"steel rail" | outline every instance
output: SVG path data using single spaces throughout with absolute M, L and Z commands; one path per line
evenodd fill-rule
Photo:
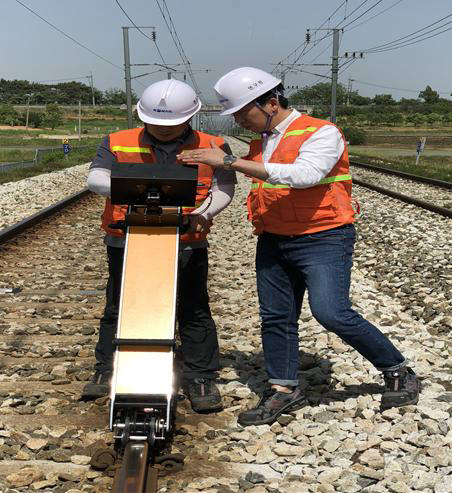
M 353 184 L 354 184 L 373 190 L 377 192 L 407 203 L 430 211 L 443 216 L 450 218 L 452 218 L 452 209 L 449 209 L 431 204 L 424 201 L 395 192 L 357 179 L 353 178 Z
M 355 161 L 350 161 L 350 165 L 359 167 L 370 170 L 400 177 L 408 179 L 412 181 L 424 183 L 439 187 L 448 189 L 452 189 L 452 182 L 445 181 L 417 175 L 413 175 L 405 172 L 377 166 L 372 164 L 367 163 L 363 163 Z
M 404 202 L 430 211 L 448 218 L 452 218 L 452 210 L 444 207 L 437 206 L 433 204 L 386 189 L 355 178 L 353 178 L 353 184 L 361 186 Z M 376 171 L 385 173 L 389 171 L 393 174 L 412 180 L 426 183 L 444 188 L 451 189 L 452 187 L 452 183 L 418 176 L 396 171 L 397 170 L 388 170 L 363 163 L 357 163 L 363 167 L 369 167 Z M 249 138 L 241 136 L 235 136 L 233 137 L 243 142 L 249 143 Z M 356 164 L 355 162 L 350 162 L 351 165 Z
M 86 188 L 78 192 L 65 198 L 54 204 L 45 208 L 30 216 L 0 231 L 0 245 L 14 238 L 27 229 L 41 222 L 57 212 L 63 209 L 89 195 L 92 193 Z
M 113 493 L 155 493 L 157 490 L 156 474 L 153 474 L 148 465 L 149 445 L 147 441 L 129 441 L 125 447 L 124 454 L 121 466 L 115 476 L 112 489 Z
M 404 172 L 388 168 L 382 167 L 377 166 L 369 163 L 364 163 L 352 160 L 350 162 L 350 166 L 355 166 L 374 171 L 392 175 L 418 182 L 429 184 L 435 186 L 437 186 L 441 188 L 452 189 L 452 182 L 425 177 L 418 175 L 414 175 Z M 250 137 L 242 136 L 233 136 L 237 139 L 243 142 L 248 143 L 251 141 Z

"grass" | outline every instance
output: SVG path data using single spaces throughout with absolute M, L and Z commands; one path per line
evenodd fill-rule
M 29 151 L 32 150 L 34 155 L 34 150 L 37 148 L 42 148 L 57 147 L 62 148 L 62 139 L 46 139 L 40 138 L 20 139 L 13 139 L 9 137 L 2 137 L 0 133 L 0 161 L 8 161 L 8 159 L 2 159 L 3 154 L 8 151 L 19 150 Z M 72 147 L 76 147 L 80 145 L 96 145 L 100 143 L 101 139 L 100 137 L 84 137 L 79 143 L 78 139 L 70 139 L 70 143 Z
M 68 168 L 91 161 L 96 151 L 96 145 L 89 148 L 79 150 L 75 149 L 70 152 L 67 159 L 64 157 L 63 152 L 56 152 L 45 155 L 41 164 L 28 168 L 21 168 L 7 172 L 0 172 L 0 184 L 17 181 L 34 176 L 45 173 L 62 170 Z
M 377 151 L 368 150 L 364 151 L 354 150 L 350 154 L 352 160 L 358 160 L 390 169 L 394 169 L 408 173 L 427 177 L 445 181 L 452 182 L 452 156 L 421 156 L 418 165 L 415 164 L 415 157 L 399 156 L 395 155 L 391 157 L 384 156 Z
M 35 148 L 25 149 L 0 149 L 0 163 L 9 162 L 13 162 L 33 160 L 35 155 Z

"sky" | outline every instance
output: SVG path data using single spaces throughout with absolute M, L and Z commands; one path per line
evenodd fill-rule
M 452 0 L 318 0 L 314 2 L 304 0 L 165 0 L 184 52 L 191 65 L 203 102 L 215 102 L 212 86 L 224 73 L 241 66 L 253 66 L 271 72 L 279 61 L 293 68 L 285 75 L 285 85 L 301 87 L 328 79 L 306 73 L 330 75 L 332 32 L 315 28 L 345 27 L 340 36 L 339 66 L 349 61 L 345 53 L 358 53 L 406 36 L 452 13 Z M 19 0 L 56 27 L 111 63 L 82 48 L 25 8 L 16 0 L 1 0 L 0 41 L 1 51 L 0 78 L 36 81 L 51 81 L 73 78 L 87 83 L 86 75 L 93 74 L 94 84 L 98 89 L 124 88 L 124 59 L 122 26 L 133 26 L 114 0 Z M 363 58 L 342 67 L 339 74 L 339 81 L 364 96 L 372 97 L 376 94 L 392 94 L 395 99 L 416 97 L 428 84 L 450 100 L 452 91 L 452 65 L 451 61 L 452 29 L 434 37 L 396 50 L 364 54 Z M 130 55 L 132 64 L 181 64 L 182 60 L 159 8 L 164 0 L 119 0 L 120 4 L 137 26 L 154 26 L 162 61 L 155 44 L 136 29 L 130 29 Z M 133 88 L 139 96 L 147 85 L 167 77 L 167 69 L 155 74 L 134 79 Z M 132 76 L 161 69 L 157 66 L 133 66 Z M 452 16 L 427 30 L 446 24 L 427 36 L 452 27 Z M 306 38 L 306 29 L 310 29 L 311 40 L 304 53 L 297 61 Z M 184 65 L 179 65 L 173 75 L 182 80 Z M 153 29 L 142 29 L 150 36 Z M 307 65 L 295 67 L 294 62 Z M 187 82 L 193 85 L 188 75 Z

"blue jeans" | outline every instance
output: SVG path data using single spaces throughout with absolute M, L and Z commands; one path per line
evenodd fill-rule
M 259 299 L 264 357 L 270 383 L 291 386 L 298 385 L 299 356 L 298 341 L 298 322 L 304 293 L 307 289 L 311 313 L 322 326 L 339 336 L 343 341 L 351 346 L 380 370 L 396 370 L 405 364 L 405 358 L 382 332 L 352 309 L 349 297 L 350 278 L 355 237 L 355 228 L 350 225 L 315 233 L 297 236 L 283 236 L 264 232 L 258 239 L 256 257 L 257 286 Z

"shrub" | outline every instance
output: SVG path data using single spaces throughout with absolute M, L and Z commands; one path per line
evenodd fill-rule
M 44 114 L 40 112 L 29 111 L 29 117 L 28 122 L 29 126 L 36 128 L 41 127 L 44 119 Z
M 357 145 L 364 144 L 366 141 L 366 135 L 365 131 L 360 128 L 356 127 L 343 127 L 342 130 L 347 141 L 352 145 Z
M 11 125 L 12 126 L 20 124 L 20 116 L 14 109 L 12 105 L 6 104 L 2 104 L 4 105 L 0 105 L 0 123 L 3 124 Z

